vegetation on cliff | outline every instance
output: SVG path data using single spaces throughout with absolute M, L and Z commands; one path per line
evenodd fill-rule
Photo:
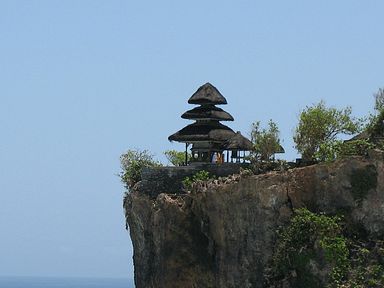
M 280 133 L 279 129 L 276 123 L 272 119 L 268 123 L 268 128 L 261 128 L 259 121 L 253 123 L 251 131 L 251 140 L 254 145 L 254 150 L 251 154 L 250 160 L 254 161 L 270 161 L 274 159 L 274 154 L 281 150 L 279 133 Z
M 363 231 L 347 223 L 344 217 L 312 213 L 306 209 L 297 209 L 288 226 L 284 227 L 278 234 L 278 239 L 270 266 L 267 270 L 266 281 L 266 287 L 280 287 L 285 284 L 289 287 L 306 288 L 319 288 L 323 287 L 336 288 L 359 288 L 368 287 L 372 288 L 384 286 L 384 241 L 379 239 L 368 239 Z
M 147 150 L 129 150 L 120 156 L 120 161 L 122 170 L 119 174 L 122 182 L 127 189 L 132 189 L 135 184 L 141 180 L 141 172 L 143 168 L 148 167 L 156 167 L 161 165 L 161 163 L 154 160 L 153 155 Z
M 185 177 L 183 181 L 182 182 L 185 190 L 186 188 L 187 190 L 191 188 L 193 184 L 199 181 L 207 181 L 207 180 L 215 178 L 215 176 L 210 174 L 208 171 L 203 170 L 199 171 L 190 177 Z
M 331 161 L 341 158 L 356 155 L 366 155 L 370 149 L 376 148 L 383 149 L 384 124 L 384 88 L 374 94 L 375 102 L 374 109 L 375 113 L 370 115 L 364 120 L 353 117 L 351 107 L 340 109 L 326 106 L 323 100 L 317 104 L 307 107 L 301 111 L 298 124 L 293 137 L 296 149 L 302 154 L 303 162 L 299 166 L 320 162 Z M 249 162 L 254 173 L 258 174 L 273 170 L 285 170 L 297 166 L 297 163 L 275 160 L 274 154 L 285 151 L 280 144 L 279 128 L 274 121 L 270 119 L 267 128 L 262 128 L 259 121 L 252 123 L 251 138 L 254 148 L 245 160 Z M 155 160 L 149 151 L 129 150 L 120 157 L 122 171 L 119 175 L 126 188 L 130 190 L 141 178 L 141 170 L 146 167 L 160 167 L 161 163 Z M 173 166 L 185 166 L 185 152 L 173 150 L 168 150 L 163 153 Z M 355 134 L 364 131 L 349 141 L 342 141 L 339 136 Z M 188 153 L 187 158 L 192 157 Z
M 169 162 L 174 166 L 181 166 L 185 165 L 186 157 L 185 152 L 178 151 L 174 150 L 168 150 L 164 152 L 164 154 Z M 191 157 L 190 153 L 187 153 L 187 162 L 190 157 Z
M 383 150 L 384 120 L 384 91 L 376 99 L 376 113 L 370 116 L 362 133 L 347 141 L 341 141 L 340 134 L 349 134 L 360 130 L 362 123 L 351 116 L 351 109 L 338 110 L 326 107 L 323 102 L 303 110 L 305 121 L 298 125 L 296 133 L 300 133 L 304 161 L 327 163 L 281 173 L 252 176 L 272 170 L 285 170 L 298 165 L 291 163 L 275 161 L 273 155 L 280 142 L 278 126 L 271 120 L 267 129 L 261 129 L 258 121 L 253 127 L 253 138 L 256 150 L 250 167 L 258 169 L 244 170 L 239 174 L 213 179 L 207 171 L 201 171 L 184 179 L 184 190 L 177 194 L 165 193 L 152 198 L 141 197 L 142 186 L 134 193 L 127 194 L 125 207 L 136 242 L 141 247 L 135 250 L 138 282 L 143 283 L 141 287 L 150 287 L 147 283 L 179 283 L 177 287 L 192 287 L 347 288 L 375 288 L 384 287 L 383 197 L 381 188 L 384 184 L 382 179 L 383 151 L 371 150 L 375 148 Z M 153 167 L 159 165 L 147 151 L 130 151 L 121 157 L 123 171 L 120 175 L 127 188 L 131 188 L 140 178 L 140 170 L 144 167 Z M 168 152 L 170 162 L 176 166 L 186 157 L 183 152 Z M 156 263 L 147 274 L 140 273 L 149 263 Z M 292 209 L 292 207 L 308 207 L 317 213 L 304 209 Z M 210 280 L 201 276 L 201 268 L 206 272 Z M 358 154 L 365 157 L 349 157 Z M 219 279 L 215 285 L 212 279 Z M 184 285 L 193 283 L 193 287 Z M 157 267 L 165 267 L 163 271 Z
M 379 88 L 379 89 L 375 94 L 374 92 L 375 104 L 374 109 L 379 112 L 383 110 L 384 108 L 384 88 Z
M 304 160 L 309 161 L 314 160 L 323 161 L 333 156 L 333 147 L 338 141 L 337 137 L 341 134 L 351 135 L 360 131 L 361 123 L 351 115 L 352 111 L 351 107 L 340 109 L 330 107 L 326 107 L 325 102 L 322 101 L 315 105 L 306 107 L 300 114 L 298 126 L 296 127 L 294 136 L 293 138 L 296 145 L 296 149 L 301 153 Z

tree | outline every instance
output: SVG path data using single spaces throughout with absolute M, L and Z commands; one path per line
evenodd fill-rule
M 182 152 L 174 150 L 168 150 L 164 152 L 164 154 L 169 162 L 173 165 L 176 166 L 180 166 L 185 165 L 185 152 Z M 186 157 L 189 158 L 190 154 Z
M 133 188 L 134 185 L 141 180 L 141 172 L 143 168 L 148 167 L 154 167 L 161 166 L 161 164 L 153 159 L 153 155 L 147 150 L 139 151 L 141 150 L 129 150 L 120 156 L 121 168 L 122 170 L 119 175 L 126 188 L 129 189 Z
M 384 90 L 383 88 L 379 88 L 379 89 L 375 94 L 374 92 L 375 103 L 375 107 L 374 107 L 376 111 L 380 113 L 384 108 Z
M 254 152 L 256 160 L 269 161 L 273 158 L 274 154 L 280 150 L 281 148 L 280 144 L 279 131 L 277 124 L 271 120 L 268 123 L 268 128 L 260 129 L 260 120 L 252 124 L 251 139 L 254 145 L 255 152 Z
M 302 158 L 307 161 L 318 160 L 323 161 L 330 158 L 330 150 L 336 142 L 337 144 L 337 136 L 341 134 L 351 135 L 360 131 L 361 124 L 360 121 L 351 116 L 352 110 L 350 106 L 340 110 L 334 108 L 329 108 L 325 106 L 325 102 L 321 101 L 320 103 L 309 107 L 308 106 L 301 112 L 298 125 L 295 130 L 294 139 L 296 149 L 302 154 Z
M 368 137 L 367 141 L 371 142 L 374 138 L 378 136 L 382 137 L 384 134 L 384 124 L 383 126 L 384 120 L 384 88 L 380 88 L 377 92 L 373 94 L 374 98 L 374 113 L 369 113 L 369 115 L 368 116 L 364 118 L 364 125 L 363 129 L 365 133 L 366 133 Z
M 370 137 L 374 138 L 374 136 L 383 136 L 384 134 L 384 127 L 383 123 L 384 119 L 384 89 L 380 88 L 374 95 L 375 101 L 375 107 L 374 105 L 375 112 L 374 114 L 370 114 L 367 118 L 367 123 L 366 127 L 365 127 L 370 136 Z

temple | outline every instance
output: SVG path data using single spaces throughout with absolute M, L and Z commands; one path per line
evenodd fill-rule
M 200 105 L 182 114 L 182 119 L 195 120 L 195 122 L 187 126 L 167 138 L 171 141 L 175 141 L 185 143 L 186 151 L 186 164 L 196 162 L 208 162 L 212 163 L 233 162 L 239 162 L 244 161 L 245 151 L 249 151 L 253 149 L 251 141 L 245 137 L 239 132 L 235 133 L 232 129 L 219 121 L 233 121 L 234 119 L 229 113 L 220 108 L 215 105 L 224 105 L 228 103 L 223 95 L 211 83 L 207 83 L 202 86 L 192 95 L 188 101 L 189 104 Z M 192 157 L 188 160 L 188 148 L 191 144 L 191 153 Z

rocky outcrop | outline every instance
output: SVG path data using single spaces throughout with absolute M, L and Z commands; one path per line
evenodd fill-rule
M 332 163 L 314 165 L 282 172 L 273 172 L 261 175 L 236 175 L 202 184 L 191 192 L 177 195 L 163 193 L 154 198 L 140 192 L 139 188 L 126 195 L 124 205 L 128 225 L 134 249 L 135 281 L 137 288 L 164 288 L 179 287 L 188 288 L 221 287 L 263 287 L 266 266 L 272 256 L 277 236 L 276 230 L 289 221 L 294 208 L 305 207 L 314 212 L 322 212 L 333 214 L 342 211 L 348 215 L 350 221 L 363 229 L 369 234 L 379 237 L 384 235 L 384 162 L 383 153 L 379 151 L 371 151 L 369 157 L 352 157 Z

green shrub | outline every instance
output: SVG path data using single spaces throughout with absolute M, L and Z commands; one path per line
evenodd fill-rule
M 351 261 L 353 264 L 348 275 L 348 279 L 339 287 L 363 288 L 367 287 L 372 288 L 380 288 L 384 287 L 384 267 L 383 263 L 380 263 L 380 250 L 383 246 L 383 241 L 376 240 L 374 244 L 373 240 L 369 245 L 363 242 L 358 243 L 354 243 L 353 248 L 354 253 L 353 253 Z
M 336 159 L 351 156 L 363 156 L 367 155 L 370 149 L 376 148 L 377 145 L 372 143 L 367 139 L 360 139 L 358 140 L 348 141 L 344 142 L 339 140 L 329 141 L 331 142 L 325 142 L 319 145 L 318 151 L 314 153 L 315 158 L 319 161 L 325 162 L 332 161 Z
M 367 155 L 368 151 L 369 150 L 374 148 L 375 146 L 374 144 L 370 142 L 366 139 L 361 139 L 359 140 L 355 140 L 341 143 L 336 147 L 337 153 L 336 151 L 337 155 L 338 158 L 348 156 L 352 156 L 356 155 L 363 156 Z
M 384 127 L 383 123 L 384 119 L 384 110 L 381 110 L 378 114 L 371 116 L 369 122 L 367 126 L 367 130 L 371 137 L 372 136 L 383 136 L 384 134 Z
M 191 177 L 187 177 L 182 181 L 184 188 L 189 189 L 192 187 L 192 184 L 198 181 L 206 181 L 215 177 L 208 172 L 209 171 L 202 170 L 200 171 L 199 171 L 192 176 Z
M 380 288 L 384 287 L 384 242 L 381 237 L 377 238 L 363 238 L 354 234 L 350 236 L 347 232 L 351 223 L 347 224 L 350 219 L 346 217 L 328 216 L 321 214 L 315 214 L 305 209 L 296 209 L 288 226 L 279 232 L 276 247 L 271 264 L 268 270 L 266 287 L 282 287 L 283 282 L 289 281 L 290 287 L 320 288 Z M 313 270 L 314 265 L 318 268 Z M 341 222 L 343 218 L 346 222 Z
M 328 141 L 324 142 L 319 145 L 318 151 L 315 152 L 314 157 L 317 161 L 324 162 L 334 161 L 338 156 L 339 147 L 343 144 L 342 141 L 338 140 L 333 140 L 335 141 Z
M 346 239 L 341 234 L 340 218 L 336 216 L 333 217 L 320 214 L 316 214 L 311 212 L 306 209 L 297 209 L 288 226 L 280 232 L 276 250 L 273 257 L 272 274 L 271 278 L 278 279 L 282 279 L 294 271 L 297 275 L 291 284 L 295 287 L 321 287 L 320 284 L 324 279 L 319 279 L 319 275 L 314 275 L 310 269 L 310 265 L 311 260 L 320 263 L 318 254 L 324 253 L 325 259 L 332 267 L 330 278 L 332 282 L 339 282 L 345 275 L 349 266 L 348 257 L 349 253 L 347 247 Z
M 379 89 L 375 94 L 374 92 L 375 104 L 374 108 L 376 111 L 380 111 L 384 110 L 384 88 L 379 88 Z
M 143 168 L 148 167 L 154 167 L 161 166 L 161 164 L 153 159 L 153 155 L 147 150 L 139 151 L 141 150 L 129 150 L 120 156 L 120 161 L 122 170 L 119 174 L 121 180 L 126 188 L 129 189 L 133 188 L 134 185 L 141 180 L 141 172 Z
M 301 153 L 304 160 L 307 161 L 329 159 L 329 154 L 333 152 L 328 150 L 334 147 L 333 146 L 337 140 L 337 137 L 341 134 L 351 135 L 360 131 L 361 125 L 360 121 L 356 119 L 351 115 L 352 111 L 350 107 L 339 110 L 335 108 L 329 108 L 325 106 L 325 102 L 322 101 L 315 105 L 307 107 L 301 112 L 300 116 L 299 123 L 295 130 L 294 139 L 296 149 Z
M 251 137 L 254 147 L 254 151 L 252 151 L 250 159 L 252 162 L 261 161 L 270 161 L 274 159 L 274 155 L 282 149 L 280 145 L 280 139 L 279 135 L 280 133 L 277 124 L 271 119 L 268 123 L 268 128 L 261 129 L 259 121 L 252 123 Z
M 182 152 L 174 150 L 168 150 L 164 152 L 164 154 L 169 162 L 173 165 L 176 166 L 181 166 L 186 165 L 185 160 L 185 152 Z M 190 154 L 187 154 L 187 162 L 190 157 Z

